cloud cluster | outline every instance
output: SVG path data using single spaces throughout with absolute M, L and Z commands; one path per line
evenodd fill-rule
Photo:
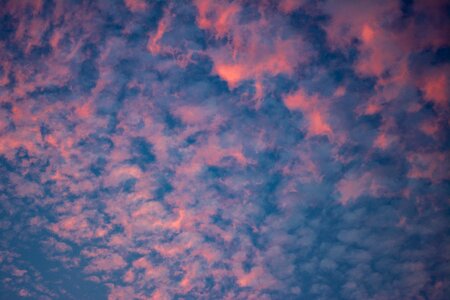
M 0 278 L 0 295 L 10 299 L 442 299 L 450 293 L 449 189 L 450 177 L 449 108 L 450 36 L 447 1 L 252 1 L 195 0 L 191 1 L 42 1 L 6 1 L 0 13 Z

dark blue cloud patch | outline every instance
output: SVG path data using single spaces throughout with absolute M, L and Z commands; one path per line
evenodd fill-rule
M 0 19 L 1 28 L 2 28 L 0 32 L 0 39 L 4 41 L 4 40 L 8 40 L 11 38 L 15 31 L 17 26 L 17 22 L 11 14 L 7 13 L 3 14 Z
M 82 91 L 87 92 L 88 92 L 94 88 L 96 84 L 99 77 L 99 72 L 97 67 L 96 66 L 95 60 L 89 59 L 87 60 L 86 60 L 81 63 L 77 79 L 81 87 Z
M 138 164 L 141 168 L 145 169 L 147 165 L 155 162 L 156 158 L 153 152 L 153 145 L 144 138 L 142 137 L 136 137 L 131 140 L 130 150 L 132 158 L 130 162 Z

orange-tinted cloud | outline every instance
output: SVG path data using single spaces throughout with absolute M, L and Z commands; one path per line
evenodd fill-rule
M 450 96 L 450 67 L 445 67 L 440 69 L 436 69 L 426 74 L 419 80 L 419 84 L 420 88 L 424 94 L 425 99 L 434 103 L 442 108 L 448 108 Z
M 170 20 L 169 13 L 170 12 L 166 11 L 164 16 L 159 22 L 155 33 L 150 36 L 147 46 L 148 51 L 154 55 L 161 53 L 161 48 L 160 41 L 164 34 L 170 24 Z
M 278 7 L 282 12 L 286 13 L 290 13 L 302 6 L 305 2 L 304 0 L 282 0 L 278 2 Z
M 331 128 L 327 121 L 327 112 L 324 106 L 320 102 L 319 98 L 315 95 L 311 96 L 307 95 L 303 89 L 300 89 L 295 92 L 291 94 L 286 95 L 283 100 L 285 105 L 289 110 L 296 111 L 301 111 L 304 115 L 306 119 L 307 125 L 306 124 L 307 131 L 309 136 L 320 135 L 326 135 L 331 137 L 333 133 Z
M 262 5 L 258 8 L 262 18 L 244 25 L 239 23 L 240 14 L 242 9 L 238 3 L 227 3 L 219 1 L 195 1 L 198 12 L 197 23 L 199 27 L 210 32 L 217 38 L 227 37 L 230 41 L 228 45 L 207 52 L 214 61 L 213 71 L 227 83 L 232 90 L 242 82 L 248 80 L 254 80 L 256 84 L 256 100 L 261 99 L 263 90 L 262 79 L 266 76 L 275 76 L 281 74 L 292 75 L 298 64 L 306 61 L 311 54 L 299 36 L 284 38 L 276 30 L 271 22 L 270 12 L 265 12 L 266 7 Z M 286 0 L 280 7 L 287 11 L 293 9 L 297 5 Z
M 137 12 L 142 11 L 147 9 L 147 4 L 145 1 L 141 0 L 124 0 L 125 4 L 129 10 L 130 9 L 133 12 Z

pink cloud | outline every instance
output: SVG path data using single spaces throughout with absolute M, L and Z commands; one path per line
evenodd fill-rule
M 290 13 L 302 6 L 306 1 L 304 0 L 282 0 L 278 2 L 278 7 L 282 12 L 286 13 Z
M 145 1 L 141 0 L 125 0 L 125 4 L 130 11 L 135 12 L 137 12 L 148 9 L 147 8 L 147 4 Z
M 124 268 L 127 264 L 123 258 L 120 255 L 112 253 L 114 254 L 109 254 L 102 256 L 97 257 L 93 257 L 89 264 L 85 269 L 88 273 L 95 272 L 110 271 Z
M 208 120 L 214 115 L 214 111 L 207 107 L 188 105 L 181 105 L 183 106 L 178 106 L 174 108 L 173 112 L 175 116 L 179 117 L 183 122 L 189 125 L 194 125 L 201 124 Z
M 262 78 L 266 75 L 274 76 L 280 74 L 285 74 L 290 75 L 294 72 L 295 66 L 310 54 L 306 53 L 303 57 L 297 55 L 298 51 L 303 48 L 300 40 L 291 39 L 285 40 L 278 38 L 274 40 L 273 45 L 264 45 L 261 40 L 265 37 L 260 36 L 255 25 L 255 29 L 249 28 L 249 39 L 245 43 L 240 41 L 241 36 L 235 39 L 231 49 L 224 47 L 216 51 L 210 52 L 214 62 L 214 70 L 221 78 L 227 82 L 230 88 L 234 88 L 241 82 L 247 80 L 255 80 L 260 86 Z M 238 32 L 237 34 L 244 35 L 245 33 Z
M 169 7 L 165 9 L 164 14 L 162 18 L 159 22 L 156 31 L 149 34 L 149 38 L 147 44 L 147 50 L 153 55 L 167 55 L 172 57 L 173 59 L 169 64 L 163 63 L 164 64 L 159 64 L 158 69 L 163 70 L 170 66 L 172 63 L 176 63 L 180 67 L 185 68 L 188 64 L 192 62 L 192 55 L 195 51 L 190 50 L 182 49 L 178 47 L 164 44 L 162 40 L 165 34 L 173 30 L 172 25 L 172 19 L 174 16 L 171 11 L 173 7 Z
M 31 295 L 29 291 L 25 289 L 20 289 L 19 292 L 19 296 L 24 297 L 30 297 Z
M 370 184 L 372 179 L 369 173 L 362 176 L 358 176 L 348 177 L 344 179 L 339 182 L 337 188 L 340 194 L 340 202 L 343 204 L 347 204 L 349 201 L 354 200 L 360 196 L 366 194 L 367 189 Z
M 237 16 L 237 14 L 240 10 L 240 6 L 235 3 L 228 3 L 220 1 L 210 0 L 196 0 L 194 2 L 197 8 L 198 12 L 197 23 L 199 28 L 203 29 L 210 30 L 219 37 L 223 37 L 225 35 L 231 30 L 232 24 Z
M 448 171 L 450 168 L 450 157 L 449 153 L 441 152 L 436 152 L 434 153 L 410 153 L 407 155 L 407 159 L 410 165 L 410 168 L 408 172 L 408 177 L 418 179 L 425 179 L 429 180 L 434 183 L 438 183 L 444 180 L 450 179 L 450 175 Z
M 331 137 L 333 136 L 333 132 L 327 120 L 328 113 L 324 105 L 321 104 L 319 99 L 317 95 L 309 96 L 303 89 L 299 89 L 295 93 L 286 95 L 283 99 L 284 103 L 289 110 L 300 111 L 304 114 L 307 123 L 306 127 L 309 136 L 321 135 L 325 135 Z
M 299 36 L 294 36 L 287 38 L 282 38 L 275 28 L 270 12 L 266 11 L 267 7 L 263 3 L 257 8 L 261 15 L 260 19 L 244 25 L 239 23 L 240 5 L 236 3 L 227 3 L 219 1 L 195 1 L 198 12 L 197 23 L 199 27 L 210 32 L 217 38 L 228 37 L 230 41 L 228 45 L 208 51 L 214 62 L 213 72 L 226 81 L 229 87 L 233 89 L 243 81 L 252 79 L 255 83 L 256 93 L 255 100 L 261 99 L 264 89 L 262 81 L 265 76 L 274 76 L 280 74 L 292 75 L 298 64 L 307 61 L 311 54 L 305 44 Z M 280 6 L 287 11 L 296 8 L 296 3 L 289 1 L 284 1 Z
M 108 295 L 108 300 L 115 300 L 132 299 L 143 300 L 148 298 L 145 294 L 141 293 L 137 293 L 135 289 L 131 286 L 124 286 L 109 284 L 110 291 Z
M 155 33 L 150 36 L 147 46 L 147 50 L 154 55 L 157 54 L 161 53 L 162 49 L 160 43 L 160 41 L 164 34 L 168 29 L 168 27 L 170 24 L 170 18 L 169 11 L 166 10 L 164 15 L 162 19 L 159 22 Z
M 375 76 L 377 80 L 377 95 L 366 107 L 368 114 L 373 113 L 375 108 L 384 101 L 391 101 L 397 97 L 401 87 L 413 84 L 424 93 L 424 98 L 442 107 L 448 106 L 449 91 L 448 86 L 448 67 L 432 72 L 420 72 L 409 70 L 409 55 L 428 48 L 435 49 L 449 45 L 449 41 L 441 38 L 448 35 L 448 30 L 439 25 L 441 21 L 439 12 L 444 6 L 444 1 L 414 1 L 414 8 L 433 20 L 427 29 L 421 28 L 422 24 L 415 23 L 413 19 L 408 20 L 401 31 L 397 31 L 389 26 L 389 20 L 399 19 L 401 15 L 400 1 L 364 1 L 356 3 L 349 1 L 329 1 L 324 4 L 324 10 L 331 15 L 331 21 L 325 28 L 330 46 L 344 50 L 348 48 L 354 39 L 358 39 L 361 43 L 357 46 L 360 53 L 354 66 L 356 71 L 362 76 Z M 383 76 L 387 71 L 390 76 Z M 347 18 L 350 13 L 353 18 Z M 417 32 L 427 32 L 425 35 Z
M 450 93 L 450 67 L 446 66 L 439 69 L 432 70 L 432 72 L 428 72 L 418 80 L 418 84 L 420 88 L 424 94 L 425 99 L 434 103 L 440 107 L 448 109 L 449 105 Z
M 12 271 L 12 275 L 19 277 L 20 277 L 24 276 L 27 272 L 27 270 L 24 270 L 14 267 Z
M 358 197 L 366 195 L 376 197 L 391 196 L 399 193 L 399 191 L 393 191 L 388 188 L 378 177 L 379 175 L 375 172 L 366 172 L 362 174 L 352 174 L 348 175 L 339 181 L 337 185 L 337 190 L 340 194 L 340 198 L 339 202 L 344 205 L 348 203 L 357 199 Z

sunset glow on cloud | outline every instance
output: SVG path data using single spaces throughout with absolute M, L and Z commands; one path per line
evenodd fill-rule
M 302 0 L 185 0 L 179 1 L 123 0 L 113 1 L 1 0 L 0 19 L 0 299 L 374 299 L 446 299 L 450 293 L 450 129 L 450 2 L 443 0 L 318 1 Z

